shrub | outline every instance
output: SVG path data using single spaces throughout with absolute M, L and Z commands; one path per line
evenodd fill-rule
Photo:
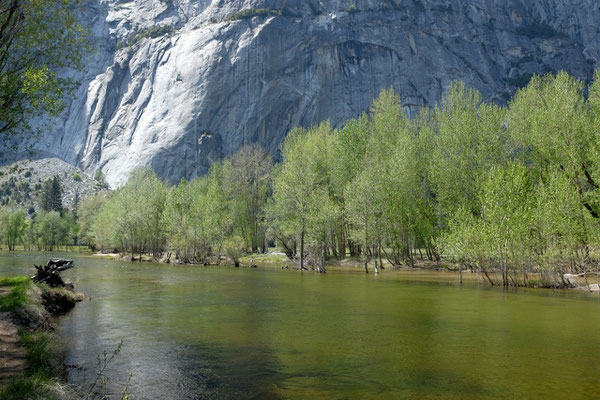
M 248 9 L 232 14 L 225 18 L 225 21 L 233 21 L 237 20 L 248 19 L 258 16 L 268 16 L 272 15 L 277 16 L 282 14 L 280 10 L 277 10 L 265 8 L 258 9 Z
M 244 254 L 245 248 L 245 243 L 243 239 L 239 236 L 234 236 L 224 241 L 224 247 L 225 253 L 232 261 L 237 268 L 240 263 L 240 257 Z
M 81 175 L 78 173 L 74 173 L 73 178 L 73 180 L 77 182 L 81 182 L 82 180 Z

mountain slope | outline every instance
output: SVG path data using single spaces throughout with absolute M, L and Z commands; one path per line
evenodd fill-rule
M 600 59 L 599 6 L 595 0 L 486 0 L 474 1 L 392 0 L 232 0 L 147 0 L 125 1 L 89 0 L 83 14 L 98 42 L 99 51 L 88 59 L 86 73 L 75 75 L 82 83 L 67 111 L 36 146 L 40 154 L 56 156 L 91 173 L 101 167 L 112 187 L 123 183 L 134 168 L 150 166 L 171 182 L 205 173 L 212 162 L 234 152 L 245 143 L 259 142 L 275 154 L 280 143 L 292 126 L 308 126 L 329 118 L 336 127 L 365 111 L 382 88 L 392 87 L 399 93 L 408 112 L 413 113 L 421 106 L 435 104 L 452 80 L 462 80 L 481 91 L 485 97 L 503 103 L 533 74 L 563 69 L 589 81 Z

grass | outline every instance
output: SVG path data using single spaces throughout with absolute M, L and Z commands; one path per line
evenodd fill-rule
M 23 330 L 19 330 L 19 338 L 20 342 L 25 348 L 27 353 L 28 367 L 28 375 L 36 380 L 46 381 L 58 377 L 56 370 L 52 364 L 52 355 L 49 349 L 51 341 L 48 333 L 44 332 L 29 333 Z
M 250 254 L 240 258 L 240 262 L 245 265 L 249 265 L 253 263 L 278 264 L 285 264 L 288 260 L 286 256 L 282 254 L 281 255 L 277 254 Z
M 12 381 L 10 385 L 0 394 L 0 400 L 35 399 L 57 399 L 63 396 L 56 396 L 51 392 L 56 392 L 55 386 L 60 386 L 59 381 L 59 374 L 57 368 L 52 364 L 56 356 L 51 349 L 52 345 L 52 341 L 50 335 L 45 332 L 39 332 L 31 333 L 21 329 L 19 331 L 19 340 L 26 350 L 27 360 L 28 365 L 26 375 Z
M 54 342 L 52 333 L 43 331 L 33 332 L 20 328 L 18 332 L 19 342 L 25 350 L 27 361 L 27 369 L 24 376 L 14 379 L 0 394 L 0 400 L 35 399 L 59 399 L 70 398 L 72 393 L 66 385 L 60 383 L 61 369 L 59 360 L 61 359 L 60 353 L 62 349 L 61 345 Z M 32 302 L 28 297 L 27 290 L 31 284 L 29 278 L 22 276 L 13 277 L 0 279 L 0 288 L 11 288 L 10 292 L 0 298 L 0 311 L 16 311 L 27 303 Z
M 10 292 L 0 297 L 0 311 L 5 312 L 12 312 L 24 305 L 27 301 L 27 296 L 26 291 L 30 284 L 29 278 L 22 276 L 15 277 L 0 279 L 0 287 L 7 287 L 11 288 Z

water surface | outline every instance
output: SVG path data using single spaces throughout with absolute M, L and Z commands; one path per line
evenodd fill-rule
M 504 290 L 471 283 L 459 287 L 454 274 L 386 271 L 378 276 L 357 271 L 330 270 L 326 275 L 261 267 L 256 269 L 139 264 L 65 254 L 76 261 L 76 267 L 62 274 L 91 299 L 79 304 L 73 312 L 59 319 L 59 332 L 69 343 L 68 363 L 85 367 L 89 376 L 95 368 L 97 356 L 123 342 L 122 350 L 109 367 L 109 387 L 118 394 L 132 372 L 130 390 L 136 399 L 197 399 L 228 398 L 267 399 L 448 398 L 452 399 L 505 398 L 536 398 L 553 399 L 598 397 L 598 380 L 600 376 L 600 301 L 597 294 L 544 290 Z M 32 263 L 45 263 L 48 253 L 16 254 L 0 253 L 0 275 L 32 274 Z M 70 370 L 70 381 L 81 383 L 82 371 Z

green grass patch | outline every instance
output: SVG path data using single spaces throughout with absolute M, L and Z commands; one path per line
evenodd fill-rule
M 51 351 L 53 347 L 50 334 L 46 332 L 29 332 L 23 329 L 18 329 L 19 341 L 25 349 L 27 360 L 27 370 L 25 376 L 13 380 L 0 395 L 0 400 L 9 399 L 13 400 L 20 399 L 50 399 L 55 397 L 48 391 L 58 380 L 60 373 L 53 361 L 56 355 Z M 10 292 L 0 298 L 0 311 L 13 311 L 28 302 L 27 289 L 31 284 L 29 278 L 21 276 L 0 279 L 0 287 L 11 288 Z
M 13 380 L 10 384 L 0 395 L 0 400 L 33 399 L 54 399 L 55 397 L 50 394 L 49 388 L 58 381 L 59 376 L 56 369 L 52 363 L 52 354 L 50 350 L 51 340 L 49 334 L 44 332 L 30 333 L 23 330 L 19 330 L 19 339 L 21 343 L 25 347 L 27 355 L 28 368 L 25 376 Z
M 28 367 L 28 375 L 34 378 L 34 380 L 46 381 L 57 377 L 57 375 L 51 361 L 52 357 L 49 350 L 50 342 L 50 337 L 48 333 L 44 332 L 29 333 L 23 330 L 19 330 L 19 339 L 25 348 L 27 353 Z
M 0 400 L 13 400 L 44 399 L 48 398 L 48 392 L 44 384 L 45 382 L 38 379 L 23 377 L 14 379 L 11 383 L 0 395 Z
M 29 278 L 22 276 L 13 277 L 0 279 L 0 287 L 8 287 L 12 289 L 5 295 L 0 296 L 0 311 L 5 312 L 10 312 L 14 311 L 25 304 L 27 301 L 26 291 L 30 283 Z
M 278 264 L 276 263 L 282 264 L 287 262 L 288 260 L 286 256 L 282 254 L 281 255 L 277 254 L 251 254 L 240 258 L 240 262 L 245 265 L 248 265 L 254 263 L 269 263 Z

